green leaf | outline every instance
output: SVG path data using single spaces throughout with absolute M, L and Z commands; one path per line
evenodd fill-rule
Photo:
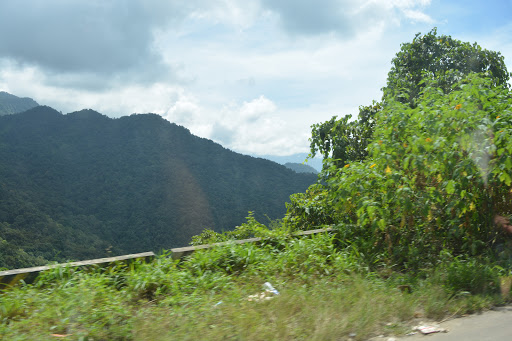
M 505 183 L 508 186 L 510 186 L 512 182 L 510 175 L 504 172 L 502 172 L 499 177 L 500 181 Z
M 512 169 L 512 162 L 510 158 L 507 158 L 505 161 L 505 165 L 507 170 L 508 170 Z
M 447 194 L 451 195 L 452 194 L 455 192 L 455 182 L 454 180 L 450 180 L 450 182 L 449 180 L 446 186 L 446 190 Z

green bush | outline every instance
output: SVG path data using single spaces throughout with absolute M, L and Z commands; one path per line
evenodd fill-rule
M 512 95 L 507 87 L 493 85 L 493 80 L 485 74 L 471 74 L 453 85 L 447 94 L 435 81 L 425 77 L 423 90 L 414 109 L 385 93 L 383 109 L 376 115 L 376 128 L 373 139 L 369 146 L 369 156 L 363 161 L 347 164 L 340 168 L 333 166 L 329 169 L 329 177 L 323 190 L 319 190 L 317 184 L 309 195 L 292 197 L 287 220 L 299 226 L 312 222 L 311 215 L 317 219 L 319 206 L 324 216 L 318 221 L 322 224 L 332 223 L 337 226 L 347 245 L 351 245 L 363 253 L 392 265 L 417 268 L 434 261 L 441 250 L 445 249 L 455 254 L 477 255 L 490 247 L 502 235 L 493 225 L 494 215 L 508 216 L 512 211 Z
M 235 229 L 231 231 L 225 231 L 220 233 L 209 229 L 206 229 L 198 235 L 192 237 L 191 245 L 199 245 L 223 242 L 235 239 L 237 240 L 258 237 L 266 237 L 284 235 L 288 232 L 283 224 L 282 225 L 278 219 L 270 222 L 270 228 L 259 222 L 258 222 L 254 216 L 254 212 L 250 211 L 249 214 L 246 218 L 247 222 L 235 227 Z
M 472 294 L 493 293 L 499 292 L 499 270 L 495 267 L 488 263 L 475 258 L 470 258 L 466 259 L 461 257 L 457 257 L 450 262 L 440 267 L 440 271 L 443 278 L 442 282 L 447 291 L 452 294 L 462 293 L 467 292 Z

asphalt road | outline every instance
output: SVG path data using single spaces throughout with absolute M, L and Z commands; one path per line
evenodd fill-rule
M 434 341 L 489 341 L 512 340 L 512 306 L 508 306 L 495 308 L 494 310 L 488 311 L 482 313 L 454 319 L 438 324 L 443 328 L 449 330 L 445 333 L 439 333 L 424 335 L 419 333 L 411 336 L 406 336 L 398 339 L 401 341 L 411 341 L 415 340 Z

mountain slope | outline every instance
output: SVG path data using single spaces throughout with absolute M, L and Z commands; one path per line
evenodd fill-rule
M 37 102 L 30 98 L 21 98 L 10 94 L 6 92 L 0 91 L 0 116 L 13 114 L 25 111 L 34 107 L 38 106 Z
M 0 117 L 0 188 L 3 189 L 0 206 L 0 238 L 24 251 L 31 257 L 41 257 L 47 260 L 78 259 L 116 254 L 154 250 L 186 245 L 191 237 L 206 228 L 217 230 L 231 229 L 242 223 L 251 209 L 262 222 L 266 221 L 265 215 L 273 219 L 282 217 L 290 194 L 304 191 L 317 177 L 311 174 L 298 174 L 276 163 L 234 153 L 211 141 L 194 136 L 187 129 L 168 122 L 158 115 L 146 114 L 112 119 L 91 110 L 86 110 L 64 115 L 48 107 L 37 107 L 19 114 Z M 10 205 L 22 207 L 17 215 L 11 214 L 12 209 L 4 209 Z M 60 245 L 56 246 L 55 233 L 62 235 Z M 75 231 L 71 237 L 67 231 Z M 10 266 L 7 262 L 0 266 Z
M 286 167 L 293 170 L 298 173 L 309 173 L 318 174 L 318 171 L 314 168 L 312 166 L 300 163 L 294 163 L 288 162 L 283 165 Z
M 263 158 L 283 165 L 287 163 L 295 163 L 304 164 L 312 167 L 318 172 L 322 170 L 323 165 L 322 158 L 318 156 L 314 158 L 309 159 L 305 161 L 308 157 L 308 153 L 297 153 L 299 154 L 294 154 L 286 156 L 266 155 L 254 155 L 254 156 Z

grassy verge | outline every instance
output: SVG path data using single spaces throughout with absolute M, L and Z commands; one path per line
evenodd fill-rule
M 0 338 L 7 340 L 169 340 L 173 339 L 184 340 L 336 340 L 354 333 L 357 340 L 377 335 L 399 335 L 405 333 L 415 318 L 440 320 L 448 316 L 481 310 L 497 304 L 505 303 L 499 294 L 498 281 L 499 269 L 482 260 L 466 260 L 448 257 L 434 269 L 429 269 L 413 275 L 384 270 L 373 270 L 350 250 L 337 249 L 335 236 L 325 234 L 301 239 L 280 239 L 261 245 L 230 245 L 196 253 L 180 264 L 164 256 L 148 264 L 140 263 L 131 268 L 121 266 L 104 270 L 71 273 L 64 271 L 51 271 L 42 276 L 35 285 L 15 288 L 2 294 L 0 306 Z M 281 294 L 260 302 L 247 298 L 263 291 L 263 283 L 269 280 Z

